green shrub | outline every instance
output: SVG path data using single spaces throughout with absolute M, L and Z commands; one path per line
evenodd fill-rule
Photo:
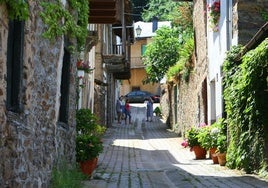
M 158 116 L 159 114 L 160 116 L 162 112 L 161 111 L 160 107 L 156 107 L 154 110 L 154 113 Z
M 76 159 L 78 162 L 82 162 L 88 160 L 98 157 L 99 155 L 103 150 L 103 144 L 100 137 L 93 135 L 88 135 L 80 134 L 82 135 L 78 135 L 76 139 Z
M 188 141 L 188 145 L 191 149 L 194 146 L 201 145 L 201 144 L 198 140 L 198 135 L 200 131 L 200 129 L 196 127 L 191 127 L 186 133 L 187 143 Z
M 81 134 L 97 135 L 101 135 L 100 136 L 104 133 L 106 129 L 105 127 L 98 124 L 97 121 L 97 117 L 90 111 L 92 110 L 86 109 L 78 109 L 76 113 L 76 128 L 78 133 Z
M 76 145 L 76 160 L 79 162 L 89 160 L 99 156 L 98 155 L 103 151 L 103 144 L 101 138 L 103 135 L 106 129 L 106 127 L 102 126 L 97 123 L 97 117 L 88 109 L 78 109 L 76 115 L 77 130 Z
M 203 148 L 207 150 L 211 148 L 212 137 L 210 135 L 211 130 L 211 126 L 206 126 L 199 130 L 197 137 L 198 141 Z

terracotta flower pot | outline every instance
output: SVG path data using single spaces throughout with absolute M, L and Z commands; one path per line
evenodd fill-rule
M 218 148 L 211 148 L 209 152 L 210 152 L 210 156 L 213 162 L 213 164 L 218 164 L 219 162 L 218 163 L 218 158 L 215 152 L 217 149 Z
M 81 162 L 80 163 L 80 167 L 82 172 L 87 175 L 90 176 L 91 176 L 93 172 L 97 166 L 98 158 L 94 158 L 89 160 Z
M 225 166 L 226 162 L 226 153 L 217 153 L 218 161 L 220 165 L 221 166 Z
M 203 148 L 200 146 L 193 146 L 192 150 L 194 151 L 196 159 L 206 159 L 206 157 L 207 151 Z

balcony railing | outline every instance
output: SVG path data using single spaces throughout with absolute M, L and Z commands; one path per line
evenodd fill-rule
M 127 58 L 123 53 L 123 48 L 121 44 L 117 44 L 119 45 L 113 45 L 112 48 L 112 54 L 109 54 L 103 55 L 104 60 L 106 69 L 109 73 L 113 73 L 115 78 L 118 79 L 129 79 L 130 77 L 130 64 L 128 60 L 127 62 Z
M 122 55 L 123 53 L 122 45 L 120 44 L 116 44 L 118 45 L 113 45 L 113 54 Z

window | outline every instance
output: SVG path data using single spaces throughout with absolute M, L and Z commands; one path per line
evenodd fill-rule
M 20 110 L 20 95 L 22 80 L 23 57 L 24 37 L 24 21 L 12 20 L 9 23 L 8 43 L 7 50 L 7 109 L 14 112 L 19 112 Z
M 64 49 L 64 53 L 62 70 L 61 83 L 61 88 L 60 93 L 61 91 L 60 107 L 59 118 L 59 122 L 68 123 L 69 104 L 69 93 L 70 75 L 70 52 L 67 51 L 65 47 Z
M 144 44 L 142 45 L 141 46 L 141 55 L 143 56 L 146 50 L 146 45 Z

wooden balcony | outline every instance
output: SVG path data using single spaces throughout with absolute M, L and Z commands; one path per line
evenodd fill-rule
M 130 40 L 134 38 L 133 27 L 130 27 L 133 23 L 131 14 L 126 14 L 132 12 L 132 5 L 130 0 L 90 0 L 89 3 L 90 10 L 89 13 L 89 24 L 112 24 L 113 28 L 112 34 L 117 36 L 121 38 L 122 45 L 114 45 L 111 54 L 102 54 L 103 60 L 106 69 L 108 73 L 112 73 L 118 79 L 130 79 L 130 64 L 129 60 L 130 52 L 130 46 L 126 46 L 131 43 Z
M 123 9 L 122 5 L 121 0 L 90 0 L 89 3 L 90 10 L 89 11 L 89 17 L 88 19 L 89 23 L 102 24 L 118 24 L 122 23 L 122 15 Z M 132 5 L 130 0 L 123 0 L 124 2 L 124 11 L 128 13 L 131 12 L 131 7 Z M 130 15 L 126 15 L 126 21 L 131 24 L 132 20 L 132 19 Z
M 108 24 L 112 24 L 116 23 L 120 21 L 120 14 L 119 1 L 115 0 L 90 0 L 89 3 L 90 10 L 89 13 L 89 23 Z
M 124 54 L 123 55 L 122 45 L 114 45 L 112 54 L 109 54 L 103 55 L 103 60 L 105 64 L 105 67 L 108 73 L 112 73 L 116 79 L 129 79 L 130 77 L 130 63 L 126 58 Z

